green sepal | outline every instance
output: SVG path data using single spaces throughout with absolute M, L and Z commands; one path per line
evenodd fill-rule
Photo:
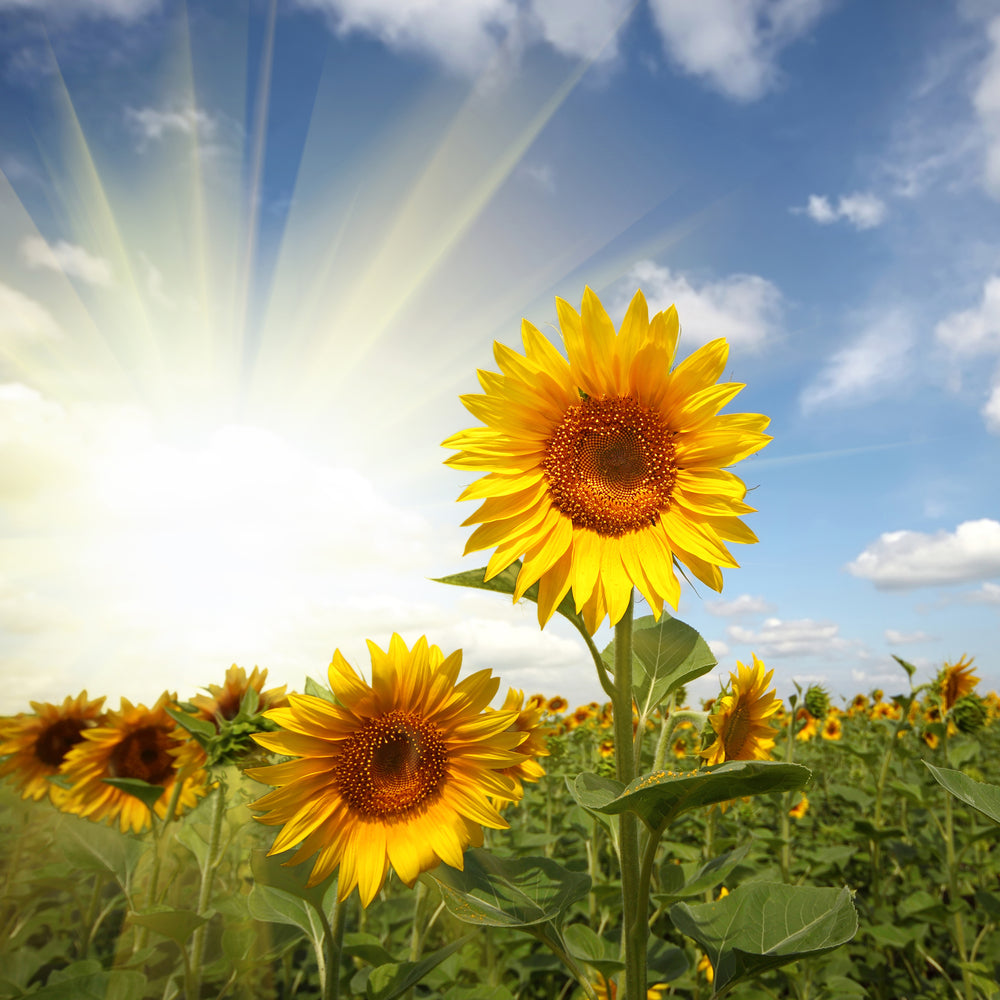
M 140 779 L 128 778 L 102 778 L 104 783 L 140 800 L 151 812 L 165 790 L 164 786 L 149 783 Z
M 996 823 L 1000 825 L 1000 786 L 977 781 L 957 770 L 937 767 L 924 760 L 923 762 L 938 783 L 954 796 L 972 807 Z
M 312 678 L 307 676 L 305 683 L 305 694 L 316 697 L 331 703 L 335 703 L 335 698 L 331 690 Z
M 523 927 L 560 919 L 569 906 L 587 895 L 592 884 L 588 874 L 568 870 L 548 858 L 521 858 L 501 859 L 481 848 L 465 852 L 463 871 L 443 864 L 420 877 L 432 879 L 440 889 L 445 906 L 452 915 L 465 922 L 478 925 L 505 927 Z
M 811 779 L 811 771 L 801 765 L 774 761 L 731 761 L 720 765 L 691 772 L 658 771 L 637 778 L 617 796 L 610 795 L 613 786 L 604 782 L 599 785 L 593 781 L 594 775 L 581 775 L 577 780 L 578 793 L 589 808 L 608 814 L 618 814 L 627 810 L 637 813 L 652 830 L 663 830 L 670 821 L 685 812 L 740 797 L 805 788 Z
M 739 887 L 718 901 L 694 905 L 679 902 L 670 908 L 670 916 L 676 928 L 696 941 L 708 955 L 714 969 L 714 989 L 719 992 L 736 983 L 798 959 L 828 952 L 852 939 L 857 930 L 858 920 L 850 890 L 754 882 Z

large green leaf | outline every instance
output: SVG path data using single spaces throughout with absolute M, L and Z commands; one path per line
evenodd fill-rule
M 654 897 L 657 903 L 671 902 L 699 895 L 721 883 L 726 877 L 747 856 L 752 842 L 748 842 L 703 864 L 693 863 L 684 864 L 666 863 L 662 866 L 660 883 L 663 890 Z
M 471 939 L 471 935 L 458 939 L 415 962 L 407 962 L 382 965 L 373 969 L 366 983 L 366 993 L 369 1000 L 393 1000 L 414 986 L 439 964 L 463 947 Z
M 73 816 L 61 816 L 62 830 L 70 835 L 63 842 L 64 859 L 84 868 L 110 872 L 125 892 L 129 891 L 132 876 L 147 848 L 146 842 L 134 835 L 121 833 L 118 829 L 101 825 Z
M 930 770 L 936 781 L 957 798 L 976 809 L 994 822 L 1000 824 L 1000 786 L 977 781 L 957 770 L 936 767 L 925 760 L 924 764 Z
M 717 662 L 706 642 L 694 628 L 664 612 L 658 622 L 653 616 L 645 616 L 633 622 L 633 693 L 640 712 L 648 716 L 673 690 L 710 671 Z M 614 666 L 614 640 L 602 652 L 602 657 L 612 671 Z
M 609 796 L 613 786 L 605 781 L 594 781 L 594 775 L 581 775 L 577 780 L 577 792 L 590 809 L 608 814 L 617 814 L 628 810 L 636 813 L 654 830 L 662 829 L 677 816 L 688 811 L 739 797 L 804 788 L 811 778 L 811 772 L 801 765 L 772 761 L 731 761 L 715 767 L 691 772 L 678 773 L 659 771 L 637 778 L 616 797 Z
M 694 905 L 679 902 L 670 908 L 670 917 L 678 930 L 697 941 L 708 956 L 715 970 L 714 986 L 717 992 L 739 981 L 796 960 L 830 951 L 850 940 L 857 931 L 858 921 L 850 890 L 754 882 L 739 887 L 718 901 Z
M 298 927 L 315 942 L 323 941 L 323 927 L 321 917 L 317 907 L 301 897 L 274 887 L 256 883 L 251 890 L 248 899 L 249 912 L 254 919 L 266 922 L 283 923 Z
M 46 985 L 29 994 L 42 1000 L 129 1000 L 139 1000 L 145 994 L 146 978 L 141 972 L 122 970 L 104 970 L 99 961 L 90 959 L 74 963 L 66 968 L 53 971 Z
M 183 945 L 197 928 L 208 922 L 209 916 L 201 916 L 190 910 L 175 909 L 165 908 L 138 913 L 134 912 L 129 915 L 129 920 L 133 923 L 146 928 L 179 944 Z
M 510 566 L 489 580 L 485 580 L 486 566 L 441 578 L 434 578 L 433 582 L 514 595 L 516 580 L 522 565 L 521 560 L 515 560 Z M 579 629 L 585 629 L 582 618 L 576 614 L 574 599 L 570 590 L 557 607 L 556 611 L 568 619 Z M 536 583 L 525 592 L 524 597 L 536 603 L 538 598 L 538 584 Z
M 526 926 L 558 919 L 572 903 L 585 897 L 590 890 L 591 878 L 584 873 L 568 871 L 549 858 L 501 859 L 482 849 L 466 851 L 463 871 L 442 864 L 426 875 L 436 881 L 448 911 L 459 919 L 472 924 L 509 927 Z
M 619 956 L 619 946 L 601 937 L 586 924 L 574 923 L 564 928 L 562 936 L 568 951 L 572 956 L 590 966 L 603 975 L 609 977 L 622 970 L 624 965 Z

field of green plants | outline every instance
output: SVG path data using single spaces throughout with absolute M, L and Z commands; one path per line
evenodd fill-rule
M 307 889 L 305 866 L 283 867 L 286 856 L 267 856 L 275 832 L 255 820 L 249 806 L 268 789 L 242 773 L 248 763 L 261 764 L 262 752 L 237 737 L 263 725 L 251 692 L 229 729 L 227 752 L 211 771 L 210 788 L 186 815 L 132 833 L 56 810 L 49 801 L 22 801 L 10 785 L 3 787 L 0 996 L 145 998 L 414 997 L 485 1000 L 574 997 L 614 995 L 614 979 L 620 972 L 621 897 L 613 818 L 582 803 L 577 774 L 614 774 L 609 706 L 570 706 L 557 696 L 529 700 L 546 735 L 545 777 L 525 784 L 523 799 L 502 809 L 510 829 L 488 831 L 485 849 L 467 852 L 464 873 L 440 864 L 409 889 L 391 874 L 370 906 L 361 908 L 356 892 L 338 907 L 335 874 Z M 995 821 L 942 788 L 929 766 L 960 770 L 976 781 L 1000 782 L 1000 738 L 996 695 L 966 697 L 962 712 L 943 714 L 940 687 L 931 681 L 915 694 L 865 693 L 844 706 L 824 705 L 823 692 L 808 692 L 815 717 L 801 698 L 774 722 L 774 757 L 806 766 L 813 776 L 806 787 L 687 809 L 663 837 L 650 876 L 648 996 L 710 997 L 717 983 L 708 954 L 719 946 L 728 964 L 731 996 L 743 998 L 955 998 L 996 996 L 1000 965 L 1000 868 Z M 781 964 L 785 956 L 751 956 L 727 946 L 704 919 L 697 923 L 701 943 L 686 934 L 685 914 L 739 888 L 745 905 L 784 914 L 775 884 L 849 890 L 858 913 L 858 931 L 843 944 Z M 699 774 L 699 731 L 667 704 L 643 722 L 643 770 L 660 754 L 667 768 L 681 775 Z M 987 812 L 1000 802 L 1000 790 L 977 785 L 970 792 Z

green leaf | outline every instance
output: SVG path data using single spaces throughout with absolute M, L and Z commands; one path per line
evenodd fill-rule
M 194 911 L 166 908 L 142 913 L 129 913 L 130 922 L 143 927 L 183 945 L 197 928 L 208 922 L 209 917 L 197 915 Z
M 701 865 L 664 863 L 662 867 L 660 882 L 663 891 L 657 894 L 656 902 L 668 902 L 700 895 L 721 883 L 749 853 L 751 840 Z
M 675 926 L 683 933 L 697 941 L 709 957 L 715 971 L 716 992 L 736 982 L 807 956 L 814 956 L 831 950 L 850 940 L 856 932 L 858 924 L 850 890 L 755 882 L 742 885 L 716 902 L 693 905 L 678 902 L 671 907 L 670 916 Z
M 648 978 L 649 984 L 664 983 L 672 983 L 678 980 L 689 971 L 690 964 L 686 955 L 683 950 L 658 938 L 651 937 L 648 944 L 647 957 Z
M 454 986 L 443 995 L 442 1000 L 514 1000 L 513 996 L 505 986 L 487 986 L 479 984 L 473 986 Z
M 1000 786 L 976 781 L 957 770 L 936 767 L 925 760 L 924 763 L 938 783 L 954 796 L 972 807 L 996 823 L 1000 824 Z
M 916 667 L 905 660 L 894 654 L 892 654 L 897 663 L 907 672 L 908 676 L 912 678 L 916 672 Z
M 151 784 L 140 779 L 124 778 L 103 778 L 103 782 L 124 792 L 142 801 L 151 811 L 166 789 L 162 785 Z
M 262 849 L 251 850 L 251 869 L 255 883 L 275 888 L 304 900 L 318 908 L 323 908 L 324 895 L 335 876 L 330 876 L 318 885 L 310 887 L 306 885 L 310 872 L 308 864 L 298 865 L 287 865 L 281 861 L 292 856 L 294 849 L 271 857 Z
M 486 566 L 441 578 L 434 578 L 433 582 L 514 595 L 516 580 L 522 565 L 521 560 L 515 560 L 511 565 L 488 581 L 485 580 Z M 576 614 L 574 599 L 570 590 L 555 610 L 571 621 L 579 629 L 585 629 L 581 616 Z M 536 603 L 538 598 L 538 584 L 536 583 L 525 592 L 524 597 Z
M 124 891 L 128 891 L 132 876 L 147 848 L 144 841 L 130 834 L 121 833 L 118 829 L 97 824 L 77 817 L 67 815 L 61 817 L 62 829 L 70 836 L 64 841 L 63 852 L 66 860 L 86 869 L 110 872 Z
M 49 977 L 47 985 L 30 993 L 30 997 L 45 1000 L 140 1000 L 145 994 L 146 978 L 141 972 L 124 970 L 104 970 L 99 961 L 85 960 L 73 964 L 63 969 L 54 971 Z
M 569 871 L 548 858 L 499 859 L 483 849 L 466 851 L 463 871 L 442 864 L 425 875 L 437 883 L 447 908 L 452 915 L 466 922 L 479 925 L 509 927 L 527 926 L 558 919 L 572 903 L 586 896 L 590 889 L 592 879 L 584 873 Z
M 867 932 L 881 945 L 895 949 L 905 948 L 912 940 L 912 934 L 901 928 L 891 924 L 875 924 L 866 928 Z
M 587 924 L 575 923 L 564 928 L 562 936 L 569 952 L 572 956 L 587 964 L 606 977 L 610 977 L 624 968 L 624 963 L 619 960 L 619 947 L 611 942 L 599 937 Z
M 165 710 L 179 725 L 197 739 L 199 743 L 203 745 L 209 739 L 215 736 L 217 732 L 216 725 L 212 722 L 169 707 Z
M 716 666 L 716 659 L 700 634 L 689 625 L 664 613 L 658 623 L 652 615 L 636 619 L 633 625 L 633 691 L 640 713 L 648 716 L 673 690 L 706 673 Z M 614 641 L 602 652 L 602 657 L 613 669 L 614 661 Z
M 335 699 L 332 693 L 328 688 L 312 678 L 307 676 L 305 683 L 305 694 L 325 700 L 325 701 L 333 703 Z
M 395 963 L 395 959 L 384 947 L 380 939 L 374 935 L 362 932 L 344 933 L 342 948 L 342 954 L 346 957 L 356 957 L 373 966 L 377 966 Z
M 442 962 L 463 947 L 473 937 L 469 935 L 456 940 L 416 962 L 407 962 L 382 965 L 372 970 L 366 985 L 366 993 L 369 1000 L 391 1000 L 402 995 Z
M 676 773 L 661 771 L 637 778 L 618 796 L 592 808 L 606 814 L 618 814 L 627 810 L 637 813 L 652 830 L 662 829 L 683 812 L 740 797 L 802 788 L 811 780 L 811 772 L 801 765 L 772 761 L 731 761 L 715 767 L 692 772 Z M 592 784 L 592 797 L 596 798 L 597 789 Z M 599 794 L 607 794 L 606 786 Z
M 297 927 L 307 934 L 313 942 L 321 942 L 323 935 L 322 921 L 317 907 L 301 897 L 271 886 L 256 883 L 251 890 L 248 899 L 248 907 L 251 915 L 254 919 L 267 922 L 288 924 Z

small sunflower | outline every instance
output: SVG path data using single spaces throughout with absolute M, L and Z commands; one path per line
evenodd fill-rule
M 496 343 L 494 355 L 502 374 L 478 372 L 484 393 L 464 396 L 461 401 L 484 425 L 454 435 L 443 444 L 458 451 L 446 464 L 487 473 L 459 497 L 485 501 L 464 523 L 480 525 L 467 540 L 466 553 L 494 547 L 485 574 L 488 581 L 523 556 L 514 591 L 515 601 L 538 582 L 538 620 L 544 626 L 569 590 L 591 634 L 607 616 L 613 625 L 623 616 L 635 586 L 658 618 L 666 601 L 676 608 L 681 593 L 673 562 L 684 563 L 699 580 L 718 592 L 722 586 L 721 568 L 738 565 L 724 543 L 757 541 L 739 517 L 754 510 L 743 501 L 747 488 L 739 478 L 724 469 L 766 446 L 768 418 L 758 414 L 718 414 L 744 386 L 739 383 L 715 383 L 727 364 L 728 344 L 722 337 L 702 346 L 672 370 L 680 330 L 675 307 L 650 317 L 644 296 L 637 290 L 618 333 L 593 290 L 585 290 L 580 314 L 562 298 L 555 301 L 568 360 L 527 320 L 522 321 L 523 355 Z
M 242 699 L 249 689 L 254 689 L 259 696 L 259 712 L 287 704 L 284 686 L 263 691 L 263 687 L 267 677 L 267 669 L 261 670 L 255 666 L 249 678 L 243 668 L 233 664 L 227 671 L 223 686 L 208 684 L 208 695 L 196 695 L 189 700 L 198 709 L 197 717 L 215 723 L 219 717 L 230 721 L 238 715 Z
M 974 672 L 972 668 L 974 658 L 967 659 L 964 654 L 959 661 L 953 664 L 946 663 L 937 679 L 938 689 L 943 700 L 945 712 L 951 710 L 958 700 L 972 692 L 980 679 Z
M 703 973 L 708 983 L 710 984 L 714 982 L 714 968 L 710 960 L 707 955 L 703 955 L 699 961 L 697 967 L 698 972 Z
M 67 697 L 60 706 L 49 703 L 30 702 L 34 714 L 21 713 L 16 716 L 0 719 L 0 758 L 0 776 L 9 776 L 24 799 L 39 800 L 48 796 L 55 805 L 62 808 L 68 791 L 49 779 L 58 774 L 68 751 L 82 740 L 85 731 L 100 724 L 104 699 L 89 700 L 85 690 L 77 698 Z
M 83 731 L 84 739 L 68 751 L 62 771 L 72 786 L 64 809 L 96 821 L 117 821 L 121 831 L 141 832 L 150 824 L 150 812 L 141 800 L 106 782 L 107 778 L 138 779 L 165 789 L 153 807 L 157 815 L 164 819 L 177 780 L 183 782 L 175 810 L 179 815 L 193 808 L 206 790 L 205 753 L 168 715 L 166 709 L 176 703 L 176 696 L 164 692 L 152 708 L 133 704 L 122 697 L 120 711 L 109 711 L 101 726 Z
M 558 715 L 565 711 L 568 707 L 568 701 L 564 697 L 556 695 L 549 700 L 546 705 L 546 711 L 552 715 Z
M 335 704 L 312 696 L 289 696 L 289 707 L 270 710 L 267 715 L 282 731 L 253 736 L 263 747 L 296 760 L 246 771 L 252 778 L 277 787 L 252 805 L 266 825 L 282 826 L 269 853 L 275 854 L 299 847 L 289 864 L 301 863 L 317 854 L 308 883 L 315 886 L 340 866 L 338 896 L 343 901 L 357 885 L 365 907 L 382 888 L 390 863 L 403 882 L 412 887 L 418 875 L 442 862 L 461 870 L 465 848 L 483 844 L 482 826 L 503 830 L 508 825 L 489 799 L 516 800 L 515 781 L 503 771 L 526 760 L 516 749 L 527 740 L 524 732 L 511 731 L 519 712 L 486 710 L 501 682 L 485 669 L 459 682 L 461 650 L 447 657 L 421 637 L 410 651 L 398 635 L 393 635 L 387 653 L 369 641 L 373 679 L 369 686 L 336 650 L 328 674 Z
M 848 710 L 848 715 L 852 716 L 867 712 L 869 705 L 869 700 L 866 695 L 859 693 L 854 698 Z
M 821 732 L 822 738 L 828 740 L 836 741 L 842 739 L 843 730 L 843 726 L 839 717 L 835 715 L 828 715 L 823 725 Z
M 878 701 L 873 706 L 870 713 L 871 720 L 898 720 L 901 714 L 899 707 L 895 704 Z
M 517 763 L 505 768 L 502 772 L 514 781 L 515 802 L 523 797 L 523 782 L 533 783 L 545 776 L 545 769 L 537 762 L 536 758 L 550 755 L 546 745 L 546 737 L 552 732 L 540 725 L 544 702 L 544 698 L 539 702 L 535 700 L 539 695 L 529 699 L 528 705 L 522 708 L 524 697 L 523 692 L 511 688 L 500 711 L 515 712 L 516 716 L 508 728 L 512 731 L 527 734 L 526 739 L 516 748 L 522 759 Z
M 716 700 L 714 713 L 709 718 L 709 722 L 716 735 L 715 742 L 699 752 L 709 766 L 733 760 L 751 760 L 768 759 L 775 742 L 774 733 L 769 720 L 782 705 L 773 688 L 767 690 L 774 671 L 765 672 L 763 663 L 753 654 L 753 668 L 738 662 L 738 674 L 730 673 L 731 689 Z
M 818 730 L 818 721 L 814 715 L 806 708 L 802 707 L 796 713 L 795 719 L 798 726 L 795 739 L 804 742 L 811 740 L 816 734 Z
M 789 816 L 800 821 L 803 818 L 809 807 L 809 802 L 807 797 L 803 793 L 796 805 L 789 810 Z

